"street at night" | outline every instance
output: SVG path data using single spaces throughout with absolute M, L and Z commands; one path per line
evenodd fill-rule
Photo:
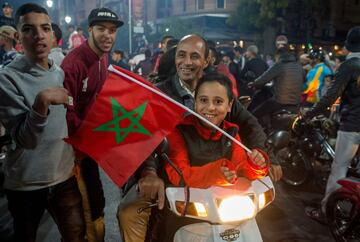
M 251 242 L 269 242 L 360 242 L 360 0 L 44 0 L 0 0 L 0 146 L 0 242 L 215 242 L 228 241 Z M 165 205 L 169 206 L 150 219 L 146 209 Z M 124 198 L 120 187 L 128 192 Z
M 310 219 L 304 214 L 304 204 L 321 199 L 322 195 L 314 191 L 301 191 L 302 189 L 295 188 L 290 189 L 281 182 L 276 185 L 276 199 L 271 205 L 257 215 L 258 224 L 263 237 L 264 242 L 333 242 L 334 240 L 331 235 L 330 231 L 328 227 Z M 104 183 L 106 202 L 105 215 L 106 225 L 106 241 L 111 242 L 116 242 L 121 241 L 116 216 L 117 207 L 120 197 L 119 189 L 113 184 L 103 172 L 102 179 Z M 47 213 L 39 229 L 37 242 L 51 242 L 59 240 L 59 234 L 55 225 Z

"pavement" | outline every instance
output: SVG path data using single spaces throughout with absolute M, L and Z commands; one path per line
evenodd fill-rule
M 310 202 L 321 199 L 322 195 L 319 191 L 312 191 L 311 185 L 304 188 L 290 188 L 281 182 L 276 184 L 276 197 L 273 203 L 257 215 L 257 220 L 264 242 L 326 242 L 334 242 L 334 241 L 327 226 L 322 225 L 308 218 L 304 212 L 304 205 Z M 101 171 L 101 178 L 103 182 L 106 200 L 105 219 L 106 234 L 105 239 L 106 242 L 121 242 L 121 239 L 116 218 L 116 214 L 118 203 L 120 199 L 120 189 Z M 49 215 L 46 213 L 42 220 L 38 231 L 37 242 L 49 242 L 60 241 L 60 237 L 56 226 Z

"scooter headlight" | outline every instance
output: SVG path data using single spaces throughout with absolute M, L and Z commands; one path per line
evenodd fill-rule
M 218 208 L 219 215 L 220 219 L 224 222 L 228 222 L 239 221 L 249 219 L 255 216 L 256 212 L 256 207 L 252 199 L 248 196 L 233 196 L 224 199 L 220 201 Z
M 207 217 L 208 215 L 205 205 L 203 203 L 195 202 L 189 202 L 186 214 L 187 215 L 198 217 Z M 175 203 L 176 209 L 179 214 L 181 214 L 184 209 L 185 205 L 185 202 L 181 201 L 176 201 Z
M 274 189 L 271 189 L 265 192 L 260 194 L 258 198 L 259 211 L 260 210 L 264 208 L 271 203 L 274 199 L 275 194 Z

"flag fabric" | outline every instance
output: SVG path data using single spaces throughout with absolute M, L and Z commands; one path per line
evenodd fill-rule
M 118 67 L 110 66 L 109 71 L 109 75 L 95 101 L 92 105 L 81 125 L 74 135 L 65 140 L 75 148 L 88 155 L 95 160 L 116 184 L 121 187 L 136 170 L 146 158 L 150 156 L 154 149 L 160 144 L 164 137 L 168 135 L 183 118 L 185 111 L 182 107 L 163 94 L 150 83 L 134 73 Z

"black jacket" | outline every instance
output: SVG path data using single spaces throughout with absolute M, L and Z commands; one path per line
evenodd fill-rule
M 244 144 L 250 148 L 259 148 L 263 149 L 264 147 L 266 137 L 262 127 L 258 122 L 256 118 L 242 106 L 238 100 L 233 103 L 231 111 L 226 118 L 227 121 L 237 124 L 240 127 L 239 134 Z M 165 81 L 158 84 L 157 87 L 166 94 L 174 100 L 179 102 L 192 109 L 195 107 L 189 105 L 194 105 L 194 98 L 187 94 L 185 90 L 180 86 L 179 80 L 177 75 L 171 77 Z
M 302 92 L 303 80 L 304 76 L 302 67 L 300 63 L 296 62 L 295 56 L 289 53 L 286 53 L 280 57 L 280 61 L 270 68 L 254 81 L 253 86 L 256 88 L 261 88 L 267 83 L 273 80 L 274 82 L 273 91 L 274 97 L 277 102 L 281 104 L 287 104 L 296 105 L 300 104 L 300 97 Z
M 360 132 L 360 127 L 359 123 L 360 119 L 360 52 L 356 53 L 351 53 L 348 57 L 346 61 L 342 63 L 338 70 L 335 74 L 334 79 L 326 93 L 319 102 L 314 105 L 308 113 L 307 111 L 305 118 L 310 118 L 316 115 L 334 103 L 337 98 L 341 96 L 340 115 L 340 130 L 350 132 Z
M 266 62 L 261 59 L 257 57 L 256 58 L 246 61 L 243 69 L 240 74 L 240 79 L 245 83 L 252 82 L 258 77 L 265 72 L 268 68 L 268 66 Z

